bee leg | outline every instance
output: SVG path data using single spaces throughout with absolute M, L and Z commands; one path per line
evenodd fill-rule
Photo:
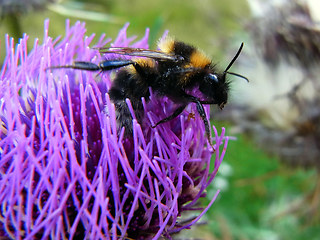
M 101 71 L 108 71 L 116 69 L 129 65 L 133 64 L 134 66 L 134 62 L 131 60 L 122 59 L 118 60 L 107 60 L 100 62 L 98 66 Z
M 206 101 L 202 101 L 195 97 L 194 96 L 185 94 L 186 98 L 188 98 L 190 101 L 195 103 L 196 105 L 197 110 L 203 121 L 205 126 L 206 137 L 207 137 L 209 143 L 213 149 L 214 149 L 213 145 L 211 141 L 211 139 L 210 126 L 204 109 L 202 103 L 206 104 Z
M 70 68 L 74 69 L 90 71 L 100 71 L 100 72 L 113 70 L 116 69 L 129 65 L 133 64 L 135 63 L 131 60 L 122 59 L 120 60 L 106 60 L 99 63 L 98 65 L 94 63 L 85 61 L 75 61 L 72 65 L 56 66 L 51 66 L 47 68 L 45 70 L 52 69 Z
M 46 69 L 46 70 L 51 69 L 57 69 L 68 68 L 81 70 L 92 71 L 96 71 L 100 70 L 100 69 L 99 65 L 94 64 L 94 63 L 82 61 L 77 61 L 73 63 L 73 65 L 55 66 L 51 66 L 47 68 Z
M 196 102 L 195 100 L 197 110 L 202 119 L 204 123 L 205 127 L 206 136 L 210 144 L 211 145 L 212 145 L 211 140 L 210 126 L 204 109 L 203 106 L 199 100 L 197 100 Z
M 173 114 L 163 119 L 157 123 L 153 126 L 151 127 L 154 128 L 160 124 L 164 123 L 171 120 L 175 118 L 182 113 L 186 106 L 187 105 L 182 105 L 176 109 L 173 113 Z

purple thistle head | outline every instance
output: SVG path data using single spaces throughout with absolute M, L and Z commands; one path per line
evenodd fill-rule
M 7 54 L 0 77 L 0 235 L 14 239 L 82 239 L 116 239 L 120 238 L 145 239 L 157 239 L 162 236 L 169 238 L 173 234 L 196 223 L 214 202 L 218 192 L 206 207 L 200 208 L 196 204 L 215 177 L 225 152 L 227 144 L 223 129 L 220 137 L 214 127 L 215 152 L 210 151 L 204 134 L 205 130 L 201 119 L 196 113 L 194 118 L 190 118 L 190 114 L 198 112 L 192 103 L 178 118 L 152 129 L 153 124 L 174 110 L 173 102 L 166 98 L 158 98 L 151 94 L 150 101 L 144 101 L 145 115 L 142 127 L 134 118 L 132 138 L 125 138 L 124 132 L 117 129 L 115 109 L 107 94 L 111 84 L 110 73 L 99 74 L 71 69 L 45 70 L 48 66 L 70 64 L 76 60 L 98 62 L 103 59 L 97 51 L 89 47 L 95 36 L 86 37 L 84 24 L 78 22 L 72 28 L 67 21 L 66 37 L 54 40 L 48 36 L 48 21 L 46 21 L 43 45 L 36 40 L 33 48 L 28 54 L 27 47 L 28 35 L 24 36 L 15 47 L 13 39 L 7 38 Z M 130 46 L 148 48 L 148 30 L 142 39 L 133 43 L 134 38 L 126 35 L 127 24 L 120 32 L 116 40 L 112 42 L 112 46 Z M 183 218 L 183 213 L 196 209 L 196 217 L 187 220 Z M 100 47 L 111 41 L 102 36 L 95 46 Z M 210 107 L 206 107 L 207 115 Z

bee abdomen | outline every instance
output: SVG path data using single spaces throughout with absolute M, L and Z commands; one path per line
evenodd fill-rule
M 108 93 L 111 101 L 115 104 L 117 122 L 119 130 L 120 129 L 125 126 L 125 135 L 132 134 L 132 122 L 133 118 L 129 108 L 127 104 L 126 99 L 130 100 L 137 121 L 141 124 L 143 119 L 144 113 L 143 105 L 141 99 L 143 96 L 147 100 L 149 97 L 149 91 L 147 83 L 141 79 L 139 75 L 132 72 L 125 68 L 120 70 L 117 74 L 114 80 L 111 88 Z
M 125 135 L 129 135 L 132 134 L 133 130 L 132 123 L 133 118 L 129 108 L 126 101 L 124 100 L 120 100 L 122 101 L 114 101 L 116 112 L 117 126 L 120 130 L 123 126 L 125 129 Z M 141 124 L 144 114 L 143 106 L 141 100 L 139 101 L 132 101 L 131 99 L 131 103 L 134 110 L 134 114 L 136 118 L 137 121 Z

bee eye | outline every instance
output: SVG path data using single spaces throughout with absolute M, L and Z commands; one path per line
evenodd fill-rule
M 215 74 L 210 74 L 212 73 L 208 74 L 209 78 L 214 81 L 216 82 L 220 81 L 218 79 L 218 76 Z

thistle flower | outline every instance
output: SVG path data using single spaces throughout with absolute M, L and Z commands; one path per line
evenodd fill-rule
M 29 36 L 25 35 L 14 48 L 14 40 L 7 37 L 7 54 L 0 77 L 0 206 L 0 235 L 14 239 L 71 239 L 75 238 L 90 239 L 157 239 L 162 236 L 169 238 L 173 234 L 189 227 L 197 222 L 213 203 L 218 191 L 205 209 L 198 206 L 198 200 L 206 195 L 205 190 L 214 179 L 226 150 L 227 140 L 224 136 L 224 128 L 220 136 L 214 127 L 215 150 L 214 155 L 206 145 L 205 131 L 200 117 L 188 118 L 189 114 L 196 111 L 195 106 L 191 105 L 177 118 L 154 129 L 150 125 L 174 110 L 173 102 L 166 98 L 159 98 L 151 94 L 150 101 L 144 101 L 145 119 L 141 127 L 134 118 L 133 123 L 133 134 L 131 138 L 125 138 L 123 129 L 119 132 L 117 128 L 114 105 L 110 101 L 107 93 L 111 84 L 110 73 L 99 74 L 71 69 L 45 71 L 47 66 L 69 64 L 76 60 L 99 62 L 103 58 L 97 51 L 88 47 L 94 38 L 94 34 L 86 38 L 84 24 L 78 23 L 71 27 L 67 21 L 65 38 L 53 40 L 48 35 L 48 21 L 46 21 L 43 45 L 36 39 L 33 49 L 28 53 L 26 45 Z M 112 46 L 129 46 L 147 48 L 148 30 L 142 39 L 133 43 L 134 37 L 126 37 L 127 24 L 113 42 Z M 192 210 L 200 211 L 194 218 L 184 219 L 182 214 Z M 95 46 L 100 47 L 111 41 L 103 35 Z M 206 107 L 207 115 L 210 107 Z M 132 104 L 128 101 L 129 109 Z

